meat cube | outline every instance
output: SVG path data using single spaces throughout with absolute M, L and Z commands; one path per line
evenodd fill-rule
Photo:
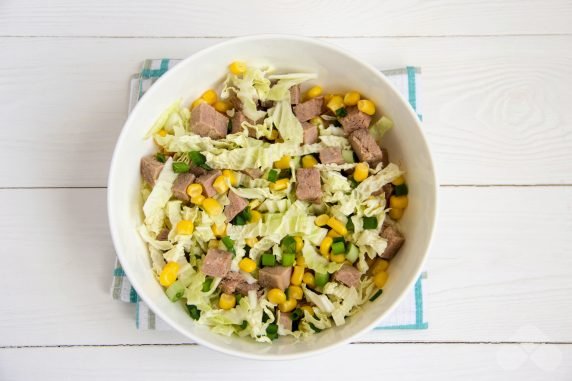
M 381 254 L 381 258 L 388 259 L 392 259 L 400 249 L 405 241 L 404 237 L 394 226 L 384 225 L 380 234 L 381 237 L 387 239 L 387 246 L 383 253 Z
M 346 134 L 350 134 L 355 131 L 361 129 L 367 129 L 371 122 L 371 116 L 364 113 L 358 110 L 357 106 L 352 106 L 347 108 L 347 115 L 339 119 L 340 123 L 341 123 Z
M 263 173 L 260 169 L 256 168 L 252 168 L 248 169 L 245 169 L 241 171 L 254 179 L 257 179 L 261 177 Z
M 224 278 L 230 270 L 232 258 L 232 254 L 226 251 L 217 249 L 208 249 L 207 254 L 204 259 L 201 270 L 204 274 L 208 276 Z
M 157 160 L 155 155 L 150 155 L 142 158 L 140 164 L 140 171 L 143 178 L 145 182 L 146 182 L 153 187 L 161 172 L 164 166 L 164 163 L 162 163 Z
M 212 185 L 215 179 L 222 174 L 220 170 L 213 170 L 197 178 L 197 183 L 199 183 L 203 186 L 205 197 L 212 197 L 217 194 L 217 192 Z
M 323 98 L 324 97 L 320 96 L 294 106 L 294 112 L 296 116 L 300 122 L 304 122 L 309 120 L 313 117 L 320 115 L 323 105 Z
M 300 200 L 306 200 L 315 202 L 320 200 L 322 196 L 322 192 L 320 178 L 320 173 L 318 169 L 314 168 L 298 168 L 296 171 L 296 197 Z
M 258 283 L 249 284 L 246 280 L 243 275 L 237 272 L 230 271 L 222 280 L 220 284 L 221 289 L 224 293 L 231 294 L 238 293 L 246 296 L 250 290 L 258 291 L 259 287 Z
M 228 198 L 231 204 L 226 205 L 224 209 L 224 213 L 226 217 L 227 223 L 234 219 L 236 215 L 237 215 L 245 209 L 248 204 L 248 201 L 237 195 L 232 191 L 228 191 Z
M 296 86 L 292 86 L 289 90 L 290 94 L 290 101 L 291 105 L 297 105 L 300 101 L 300 85 L 294 85 Z
M 161 241 L 165 241 L 168 239 L 168 235 L 170 231 L 168 228 L 163 228 L 156 237 L 156 240 Z
M 242 123 L 246 121 L 252 125 L 252 121 L 247 118 L 244 115 L 241 111 L 237 111 L 234 115 L 231 120 L 232 126 L 231 132 L 232 134 L 237 133 L 243 132 Z M 249 137 L 256 137 L 256 133 L 255 129 L 251 128 L 248 128 L 248 133 Z
M 285 330 L 292 331 L 293 323 L 290 312 L 283 313 L 285 312 L 280 312 L 279 315 L 278 324 L 282 326 Z
M 342 155 L 341 148 L 337 147 L 327 147 L 320 150 L 319 154 L 320 162 L 323 164 L 342 164 L 345 162 Z
M 383 154 L 380 148 L 373 137 L 367 129 L 360 129 L 353 132 L 349 137 L 349 141 L 354 151 L 358 157 L 360 161 L 364 161 L 368 162 L 372 166 L 376 166 L 379 162 L 383 160 Z
M 224 115 L 216 111 L 213 107 L 206 103 L 201 103 L 191 111 L 190 130 L 194 133 L 205 137 L 209 137 L 213 139 L 218 139 L 226 137 L 228 126 L 228 118 Z
M 177 177 L 173 184 L 172 189 L 173 195 L 178 199 L 184 201 L 189 201 L 190 199 L 186 191 L 187 187 L 195 181 L 195 175 L 191 173 L 180 173 Z
M 289 285 L 292 271 L 292 267 L 276 266 L 272 267 L 265 267 L 259 270 L 259 276 L 258 281 L 262 287 L 270 288 L 278 288 L 284 291 Z
M 303 132 L 303 144 L 313 144 L 317 142 L 318 136 L 318 130 L 317 126 L 307 122 L 303 122 L 302 124 Z
M 340 269 L 333 274 L 332 279 L 342 283 L 349 287 L 353 287 L 355 288 L 359 287 L 361 274 L 357 269 L 350 265 L 344 264 Z
M 388 150 L 385 148 L 381 147 L 382 155 L 382 161 L 381 159 L 382 164 L 382 168 L 384 168 L 388 166 L 390 161 L 389 162 L 389 157 Z
M 242 102 L 238 97 L 234 90 L 230 89 L 229 91 L 229 95 L 228 100 L 233 106 L 233 107 L 235 110 L 236 111 L 242 110 L 243 107 Z

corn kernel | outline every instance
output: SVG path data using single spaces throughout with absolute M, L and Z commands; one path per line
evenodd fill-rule
M 347 234 L 347 229 L 345 225 L 340 221 L 334 217 L 330 217 L 327 223 L 328 227 L 329 226 L 338 233 L 343 236 Z
M 228 181 L 226 177 L 221 175 L 216 178 L 213 183 L 212 186 L 217 192 L 217 193 L 221 194 L 227 192 L 229 188 Z
M 207 198 L 203 201 L 202 206 L 207 213 L 211 216 L 215 216 L 219 215 L 223 212 L 223 208 L 221 204 L 216 200 L 212 198 Z
M 303 291 L 301 287 L 299 286 L 294 285 L 290 285 L 288 288 L 288 298 L 291 299 L 299 300 L 303 299 Z
M 330 217 L 326 214 L 323 214 L 315 218 L 315 224 L 320 227 L 326 225 Z
M 313 274 L 309 272 L 305 272 L 302 280 L 307 286 L 313 288 L 315 285 L 315 279 Z
M 214 105 L 218 98 L 216 93 L 214 90 L 210 89 L 206 91 L 201 95 L 201 98 L 205 100 L 209 105 Z
M 324 124 L 324 123 L 321 117 L 317 116 L 312 118 L 311 117 L 310 122 L 311 124 L 316 126 L 320 126 Z
M 330 93 L 325 95 L 324 96 L 324 103 L 327 104 L 334 96 L 335 95 Z
M 261 220 L 262 216 L 263 215 L 259 212 L 255 210 L 251 210 L 250 213 L 250 219 L 249 223 L 256 223 Z
M 287 155 L 285 155 L 279 160 L 274 162 L 274 167 L 278 169 L 286 169 L 290 168 L 290 165 L 291 157 Z
M 327 103 L 327 108 L 331 110 L 331 111 L 335 113 L 337 109 L 344 107 L 344 103 L 342 97 L 338 95 L 334 95 Z
M 270 140 L 276 140 L 278 138 L 279 134 L 278 130 L 274 129 L 275 130 L 272 130 L 269 137 L 267 138 Z
M 207 103 L 204 99 L 200 98 L 196 99 L 193 103 L 192 102 L 191 109 L 197 108 L 196 107 L 202 103 Z
M 202 195 L 198 195 L 190 198 L 191 203 L 195 204 L 196 205 L 201 206 L 206 198 Z
M 314 86 L 308 90 L 306 94 L 306 97 L 309 99 L 317 97 L 321 95 L 323 90 L 322 89 L 320 86 Z
M 333 243 L 333 239 L 332 237 L 328 237 L 326 236 L 323 240 L 320 245 L 320 253 L 325 256 L 329 254 L 330 249 Z
M 272 303 L 275 304 L 279 304 L 285 302 L 287 299 L 285 294 L 282 290 L 277 288 L 272 288 L 274 289 L 269 290 L 267 296 L 268 300 Z
M 269 188 L 274 191 L 278 191 L 283 190 L 287 188 L 289 184 L 289 179 L 280 179 L 273 183 L 271 183 L 269 184 Z
M 362 162 L 357 164 L 354 170 L 353 176 L 355 181 L 360 182 L 364 181 L 369 175 L 369 166 L 367 162 Z
M 344 263 L 345 261 L 345 256 L 342 252 L 342 254 L 330 254 L 330 261 L 337 263 Z
M 392 219 L 397 221 L 398 220 L 402 218 L 404 211 L 404 209 L 393 208 L 389 210 L 389 215 Z
M 258 239 L 255 237 L 251 238 L 249 238 L 245 239 L 245 243 L 250 247 L 252 248 L 253 247 L 258 243 Z
M 330 230 L 327 234 L 328 237 L 337 238 L 335 237 L 339 237 L 343 236 L 341 235 L 334 230 L 332 230 L 334 229 Z
M 214 105 L 215 110 L 219 112 L 224 114 L 229 110 L 233 107 L 232 106 L 229 102 L 223 101 L 216 101 Z
M 259 206 L 261 205 L 261 201 L 257 199 L 253 199 L 249 204 L 248 206 L 249 206 L 251 210 L 255 209 Z
M 375 275 L 380 272 L 383 271 L 387 270 L 389 266 L 389 262 L 387 260 L 378 258 L 370 268 L 371 274 Z
M 296 265 L 298 266 L 294 266 L 290 281 L 292 285 L 296 285 L 297 286 L 301 285 L 304 273 L 304 267 L 302 266 Z
M 184 220 L 182 220 L 177 223 L 176 230 L 177 228 L 177 234 L 182 235 L 190 235 L 193 233 L 194 229 L 194 225 L 192 221 Z
M 303 239 L 299 236 L 295 236 L 294 239 L 296 243 L 296 252 L 299 253 L 301 252 L 304 244 Z
M 234 61 L 229 65 L 229 69 L 231 73 L 237 75 L 241 75 L 245 73 L 247 69 L 247 67 L 245 63 L 240 61 Z
M 239 263 L 239 268 L 243 271 L 249 273 L 253 272 L 256 268 L 257 267 L 256 262 L 249 258 L 243 258 Z
M 403 176 L 400 176 L 396 178 L 392 181 L 392 184 L 398 186 L 396 185 L 401 185 L 405 183 L 405 180 Z
M 361 97 L 359 93 L 355 91 L 351 91 L 351 92 L 346 93 L 344 97 L 344 104 L 348 106 L 354 106 L 359 103 L 360 97 Z
M 227 225 L 223 223 L 222 225 L 217 225 L 215 224 L 211 225 L 211 230 L 212 230 L 214 235 L 218 237 L 222 237 L 226 235 L 226 231 Z
M 208 248 L 218 248 L 219 246 L 219 241 L 214 239 L 213 239 L 208 242 Z
M 374 103 L 369 100 L 361 100 L 360 99 L 358 103 L 357 102 L 358 110 L 368 115 L 372 115 L 375 114 L 376 109 Z
M 228 310 L 232 309 L 236 304 L 236 297 L 232 294 L 221 293 L 219 300 L 219 306 L 221 309 Z
M 381 288 L 383 288 L 387 281 L 388 277 L 388 273 L 385 271 L 381 271 L 374 275 L 373 280 L 374 283 L 376 287 Z
M 299 307 L 304 311 L 307 312 L 310 316 L 314 316 L 314 311 L 312 307 L 308 305 L 304 305 L 306 306 Z
M 307 155 L 302 157 L 302 167 L 305 168 L 313 168 L 316 164 L 317 166 L 318 162 L 316 158 L 312 155 Z
M 406 196 L 391 196 L 390 199 L 390 206 L 391 208 L 404 209 L 408 206 L 408 197 Z
M 295 309 L 297 305 L 297 300 L 295 299 L 289 299 L 284 302 L 279 304 L 278 306 L 279 310 L 283 313 L 286 313 L 291 311 Z
M 159 280 L 161 285 L 167 287 L 174 283 L 176 281 L 178 270 L 179 272 L 179 264 L 176 262 L 168 262 L 163 268 L 160 274 Z
M 298 255 L 296 258 L 296 265 L 300 266 L 301 267 L 306 267 L 305 259 L 303 255 Z
M 189 197 L 194 197 L 202 194 L 203 190 L 202 184 L 194 183 L 192 184 L 191 184 L 187 187 L 186 192 Z
M 167 135 L 167 131 L 163 129 L 161 129 L 158 131 L 158 135 L 162 136 L 160 137 L 165 137 Z
M 228 169 L 226 169 L 222 171 L 222 175 L 226 178 L 227 178 L 231 186 L 232 185 L 234 187 L 238 186 L 238 182 L 239 183 L 237 174 L 233 171 Z

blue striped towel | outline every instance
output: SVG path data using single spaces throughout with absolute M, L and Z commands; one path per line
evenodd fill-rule
M 376 329 L 426 329 L 429 324 L 425 321 L 423 306 L 426 273 L 423 273 L 401 303 Z M 135 304 L 136 308 L 135 320 L 137 329 L 148 330 L 168 330 L 173 329 L 153 313 L 145 303 L 140 299 L 127 278 L 119 262 L 116 261 L 112 285 L 112 298 L 123 302 Z M 157 79 L 181 60 L 178 59 L 149 59 L 144 62 L 141 72 L 132 76 L 130 83 L 129 113 L 138 101 Z M 422 119 L 418 94 L 421 69 L 413 67 L 406 67 L 392 70 L 384 70 L 383 72 L 393 83 L 402 94 L 406 96 L 412 106 L 416 111 L 420 119 Z

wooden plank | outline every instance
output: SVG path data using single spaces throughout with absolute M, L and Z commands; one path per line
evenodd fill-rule
M 377 331 L 366 334 L 361 340 L 386 342 L 419 341 L 461 342 L 506 341 L 572 342 L 572 298 L 572 279 L 569 275 L 572 261 L 569 251 L 572 241 L 572 187 L 484 188 L 451 187 L 441 189 L 441 212 L 433 249 L 427 264 L 428 277 L 428 296 L 425 303 L 430 329 L 422 331 Z M 181 343 L 190 341 L 173 332 L 137 331 L 134 327 L 134 307 L 111 300 L 109 289 L 114 261 L 114 253 L 108 231 L 105 209 L 105 189 L 35 189 L 31 190 L 0 190 L 0 234 L 3 238 L 0 289 L 5 290 L 0 308 L 0 346 L 102 344 Z
M 336 39 L 332 42 L 349 50 L 380 68 L 400 67 L 408 64 L 421 66 L 425 125 L 435 156 L 440 179 L 443 184 L 572 184 L 572 119 L 569 106 L 572 100 L 572 36 L 566 37 L 548 37 L 365 39 Z M 11 137 L 0 140 L 0 161 L 13 164 L 0 166 L 0 187 L 105 186 L 110 158 L 115 142 L 126 116 L 128 77 L 137 71 L 141 62 L 147 57 L 184 57 L 221 40 L 217 39 L 110 39 L 36 38 L 24 39 L 0 38 L 0 48 L 4 53 L 0 66 L 0 113 Z
M 73 36 L 162 36 L 175 37 L 202 36 L 237 36 L 264 33 L 304 34 L 314 36 L 398 36 L 548 34 L 572 33 L 572 4 L 565 0 L 554 0 L 549 2 L 538 0 L 523 2 L 515 0 L 493 1 L 466 0 L 453 2 L 442 0 L 426 2 L 379 1 L 369 0 L 356 3 L 345 0 L 319 1 L 309 2 L 297 0 L 277 3 L 270 6 L 264 0 L 250 0 L 240 2 L 221 0 L 204 3 L 172 1 L 158 2 L 151 0 L 139 1 L 135 4 L 130 2 L 83 0 L 58 0 L 47 3 L 40 0 L 22 2 L 8 2 L 3 5 L 0 15 L 0 35 L 13 36 L 43 36 L 50 35 Z M 101 20 L 105 23 L 103 28 L 94 19 Z
M 5 380 L 58 380 L 71 378 L 85 380 L 123 380 L 127 379 L 148 380 L 164 379 L 173 380 L 188 380 L 191 374 L 193 379 L 206 380 L 247 379 L 252 381 L 264 380 L 289 380 L 293 378 L 342 380 L 351 379 L 377 379 L 382 375 L 384 380 L 440 380 L 447 379 L 496 380 L 516 379 L 521 380 L 569 380 L 572 375 L 572 345 L 507 344 L 501 345 L 445 345 L 381 344 L 375 345 L 353 344 L 322 355 L 294 361 L 266 362 L 240 359 L 220 354 L 199 346 L 91 347 L 0 349 L 1 374 Z M 352 366 L 340 366 L 336 364 L 346 364 Z

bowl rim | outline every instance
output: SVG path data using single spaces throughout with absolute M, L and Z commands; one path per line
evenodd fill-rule
M 317 38 L 283 34 L 256 34 L 241 37 L 231 38 L 200 50 L 185 58 L 174 67 L 161 76 L 145 94 L 143 98 L 151 97 L 154 92 L 158 91 L 160 84 L 169 78 L 178 75 L 180 71 L 184 70 L 185 63 L 208 54 L 214 50 L 223 49 L 228 46 L 245 42 L 267 40 L 300 42 L 307 45 L 316 45 L 322 48 L 331 50 L 366 68 L 374 75 L 391 88 L 395 96 L 404 104 L 421 137 L 421 141 L 428 153 L 428 162 L 434 187 L 435 200 L 433 214 L 430 218 L 430 229 L 428 243 L 421 259 L 417 264 L 413 276 L 404 288 L 399 292 L 393 304 L 374 319 L 359 332 L 325 346 L 297 353 L 287 354 L 257 354 L 242 352 L 225 345 L 216 344 L 204 339 L 196 337 L 163 313 L 151 298 L 147 296 L 136 277 L 132 277 L 130 266 L 123 266 L 125 255 L 119 248 L 118 228 L 113 218 L 115 214 L 111 196 L 115 191 L 113 180 L 118 167 L 118 152 L 126 135 L 126 126 L 129 126 L 141 105 L 138 101 L 134 108 L 129 114 L 123 125 L 113 151 L 108 178 L 107 197 L 107 204 L 108 220 L 112 242 L 117 256 L 127 277 L 142 301 L 157 315 L 182 335 L 201 345 L 225 354 L 247 359 L 262 360 L 290 360 L 317 355 L 340 347 L 370 331 L 395 309 L 402 301 L 406 294 L 417 280 L 426 261 L 430 250 L 433 244 L 438 213 L 439 197 L 439 186 L 433 158 L 427 138 L 417 114 L 405 98 L 381 71 L 343 48 Z

